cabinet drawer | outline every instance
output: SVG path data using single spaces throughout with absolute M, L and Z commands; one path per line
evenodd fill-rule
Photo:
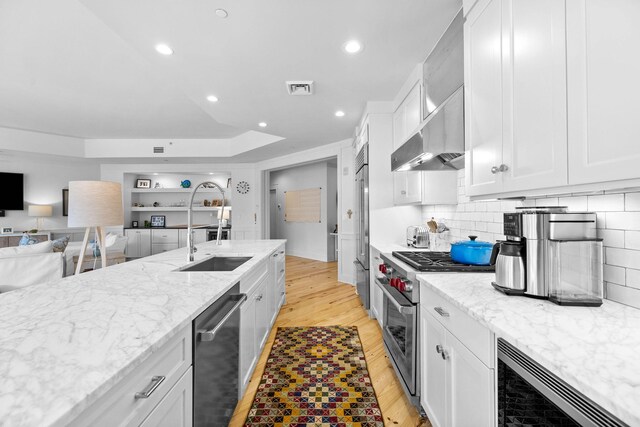
M 487 367 L 492 368 L 494 367 L 493 335 L 490 330 L 461 310 L 456 307 L 450 302 L 426 286 L 421 283 L 420 296 L 420 304 L 427 312 L 431 314 L 453 335 L 478 357 Z
M 133 371 L 111 389 L 70 424 L 72 426 L 112 427 L 117 426 L 138 426 L 152 411 L 189 368 L 192 360 L 192 342 L 191 325 L 187 325 L 182 331 L 172 338 Z M 135 398 L 136 393 L 151 390 L 151 386 L 159 381 L 152 381 L 158 377 L 165 377 L 147 398 Z
M 240 279 L 240 292 L 250 294 L 255 286 L 262 280 L 264 276 L 268 275 L 268 264 L 267 260 L 263 260 L 246 275 Z
M 153 245 L 152 243 L 152 255 L 153 255 L 173 250 L 178 249 L 179 247 L 178 243 L 170 243 L 158 244 L 154 243 Z
M 152 243 L 154 244 L 169 243 L 173 243 L 178 244 L 179 240 L 179 229 L 170 229 L 166 230 L 152 230 Z

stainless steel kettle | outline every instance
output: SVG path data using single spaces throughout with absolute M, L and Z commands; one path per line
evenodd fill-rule
M 503 241 L 495 244 L 493 248 L 490 264 L 495 265 L 496 279 L 492 284 L 496 289 L 508 295 L 521 295 L 525 293 L 526 285 L 525 246 L 523 242 L 513 241 Z

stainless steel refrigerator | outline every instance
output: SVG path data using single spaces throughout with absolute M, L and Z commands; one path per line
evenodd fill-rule
M 356 194 L 358 206 L 356 219 L 357 221 L 357 256 L 354 262 L 356 269 L 356 284 L 357 290 L 364 307 L 368 310 L 370 306 L 369 256 L 369 203 L 368 145 L 367 143 L 360 151 L 356 157 L 355 167 L 356 173 Z

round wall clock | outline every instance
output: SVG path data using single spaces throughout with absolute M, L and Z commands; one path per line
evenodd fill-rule
M 249 183 L 245 181 L 239 181 L 236 188 L 237 188 L 238 193 L 242 194 L 246 194 L 249 192 L 250 188 Z

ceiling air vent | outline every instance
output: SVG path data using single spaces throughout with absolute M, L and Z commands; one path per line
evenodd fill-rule
M 164 152 L 164 147 L 158 146 L 154 147 L 153 146 L 153 150 L 154 154 L 163 154 Z
M 311 95 L 313 94 L 313 87 L 314 81 L 287 81 L 286 83 L 287 89 L 289 94 L 294 96 Z

